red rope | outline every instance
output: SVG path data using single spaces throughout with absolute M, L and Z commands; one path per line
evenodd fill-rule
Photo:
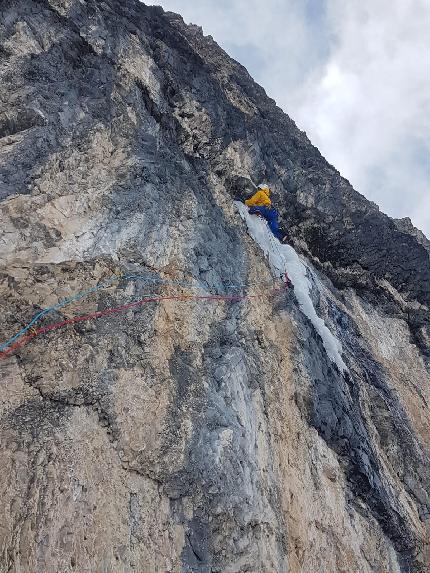
M 116 307 L 110 308 L 84 315 L 80 315 L 66 320 L 32 330 L 31 334 L 26 335 L 12 345 L 4 351 L 0 353 L 0 360 L 4 359 L 9 356 L 15 351 L 37 336 L 56 330 L 65 326 L 106 316 L 122 312 L 129 309 L 141 306 L 150 302 L 158 302 L 168 300 L 184 301 L 195 300 L 215 301 L 219 300 L 236 301 L 261 297 L 263 295 L 171 295 L 169 296 L 164 296 L 150 297 Z M 272 294 L 282 289 L 274 289 L 267 294 Z
M 23 346 L 30 340 L 36 336 L 36 334 L 32 334 L 30 335 L 26 335 L 21 338 L 16 342 L 10 346 L 4 351 L 0 353 L 0 360 L 1 360 L 7 357 L 11 354 L 16 350 Z

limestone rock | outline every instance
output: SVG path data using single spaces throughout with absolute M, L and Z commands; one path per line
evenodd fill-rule
M 187 26 L 179 16 L 132 0 L 12 0 L 2 5 L 0 24 L 0 243 L 1 343 L 19 331 L 38 312 L 82 291 L 93 290 L 40 318 L 37 329 L 98 311 L 98 318 L 76 322 L 33 336 L 0 361 L 2 386 L 0 406 L 1 572 L 202 572 L 424 573 L 430 570 L 430 376 L 430 266 L 426 239 L 385 215 L 350 186 L 245 71 L 196 26 Z M 321 337 L 300 308 L 293 289 L 284 290 L 235 209 L 233 200 L 252 191 L 252 182 L 268 181 L 293 244 L 308 267 L 313 305 L 332 333 L 341 341 L 347 371 L 341 373 L 328 356 Z M 150 297 L 157 299 L 112 313 L 108 310 Z M 183 298 L 225 295 L 227 299 Z

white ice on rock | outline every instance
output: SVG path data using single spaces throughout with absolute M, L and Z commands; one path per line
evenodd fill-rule
M 272 271 L 277 277 L 282 276 L 286 273 L 294 286 L 294 292 L 301 310 L 309 319 L 321 337 L 328 356 L 343 373 L 347 368 L 342 358 L 342 346 L 337 337 L 333 335 L 324 322 L 317 314 L 310 295 L 311 284 L 308 278 L 308 269 L 296 252 L 291 246 L 282 244 L 274 237 L 265 221 L 258 216 L 250 215 L 246 206 L 239 202 L 235 202 L 239 213 L 246 223 L 250 234 L 253 239 L 261 248 L 267 257 Z

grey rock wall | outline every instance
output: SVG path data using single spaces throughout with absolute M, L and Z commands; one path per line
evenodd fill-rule
M 0 241 L 1 342 L 19 330 L 39 310 L 112 277 L 133 273 L 162 283 L 122 279 L 44 317 L 41 326 L 130 303 L 150 294 L 158 297 L 231 293 L 230 284 L 245 284 L 238 292 L 255 297 L 228 301 L 162 300 L 39 335 L 1 359 L 0 571 L 319 572 L 427 572 L 430 567 L 429 533 L 430 489 L 429 291 L 430 265 L 426 241 L 410 227 L 391 220 L 350 186 L 245 71 L 196 26 L 186 26 L 179 16 L 133 1 L 13 0 L 0 7 Z M 252 191 L 248 179 L 269 181 L 292 242 L 313 270 L 312 300 L 320 316 L 341 341 L 348 373 L 340 373 L 326 354 L 321 338 L 301 311 L 293 290 L 282 289 L 234 208 L 233 199 Z

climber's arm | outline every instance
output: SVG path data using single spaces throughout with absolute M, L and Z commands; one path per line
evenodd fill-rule
M 258 191 L 249 199 L 245 200 L 245 205 L 250 206 L 248 207 L 255 206 L 270 206 L 271 204 L 270 200 L 267 196 L 263 191 Z

